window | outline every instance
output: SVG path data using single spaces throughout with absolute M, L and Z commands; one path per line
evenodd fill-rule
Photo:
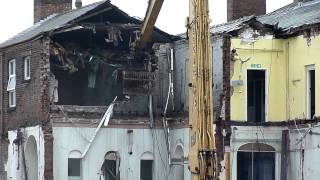
M 268 145 L 259 143 L 251 143 L 243 146 L 239 148 L 239 152 L 237 154 L 237 179 L 240 180 L 275 180 L 275 149 L 272 147 Z
M 266 111 L 265 98 L 265 71 L 263 70 L 248 70 L 247 75 L 247 118 L 248 122 L 265 122 Z
M 308 93 L 307 102 L 307 118 L 312 119 L 314 118 L 315 114 L 315 69 L 314 65 L 310 65 L 312 66 L 307 66 L 307 95 Z
M 16 63 L 15 59 L 9 61 L 8 72 L 8 83 L 7 88 L 9 99 L 9 107 L 15 107 L 16 105 Z
M 104 163 L 103 164 L 102 169 L 104 176 L 104 180 L 120 180 L 120 174 L 119 170 L 120 162 L 120 157 L 118 153 L 116 152 L 108 152 L 105 157 Z
M 80 165 L 81 159 L 77 158 L 69 158 L 68 161 L 68 180 L 80 180 Z
M 68 161 L 68 180 L 80 180 L 81 178 L 81 153 L 78 151 L 72 151 L 69 156 Z
M 30 80 L 31 76 L 30 78 L 30 56 L 28 56 L 24 58 L 24 80 Z
M 149 152 L 147 152 L 143 154 L 141 158 L 140 165 L 140 180 L 152 180 L 153 178 L 152 179 L 153 173 L 153 154 Z

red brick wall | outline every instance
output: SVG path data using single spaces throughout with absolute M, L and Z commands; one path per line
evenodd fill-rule
M 72 0 L 34 0 L 34 23 L 35 23 L 55 13 L 59 13 L 67 11 L 72 9 Z
M 266 0 L 228 0 L 227 3 L 227 19 L 228 21 L 237 19 L 242 17 L 245 16 L 253 15 L 253 14 L 257 15 L 261 15 L 266 13 Z

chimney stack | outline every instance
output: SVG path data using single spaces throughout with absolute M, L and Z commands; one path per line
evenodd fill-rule
M 313 1 L 311 0 L 293 0 L 294 3 L 300 2 L 304 2 Z
M 36 23 L 43 19 L 44 19 L 49 16 L 56 13 L 62 13 L 68 11 L 72 9 L 72 0 L 34 0 L 34 23 Z
M 227 20 L 229 21 L 237 19 L 245 16 L 254 15 L 261 15 L 266 14 L 266 0 L 227 0 Z
M 82 7 L 82 1 L 80 0 L 76 0 L 75 2 L 75 6 L 78 10 L 79 9 Z

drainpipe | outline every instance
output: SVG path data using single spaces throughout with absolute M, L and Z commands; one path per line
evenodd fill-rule
M 2 59 L 3 61 L 3 53 L 0 53 L 0 162 L 2 163 L 4 162 L 3 157 L 3 150 L 2 152 L 3 146 L 3 136 L 4 130 L 3 125 L 4 127 L 3 118 L 3 92 L 2 94 L 3 88 L 3 80 L 2 82 L 3 76 L 3 67 L 2 69 L 3 64 Z M 0 177 L 1 179 L 1 174 Z
M 2 138 L 4 131 L 3 113 L 3 75 L 4 77 L 3 70 L 3 53 L 0 53 L 0 74 L 1 72 L 0 77 L 0 132 L 1 144 L 2 142 Z

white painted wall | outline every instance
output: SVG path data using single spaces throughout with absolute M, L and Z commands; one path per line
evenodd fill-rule
M 308 133 L 309 128 L 302 129 L 298 130 L 290 130 L 290 150 L 289 163 L 290 165 L 288 171 L 288 179 L 293 180 L 302 180 L 300 179 L 309 180 L 319 180 L 320 174 L 319 168 L 320 162 L 320 127 L 315 127 L 309 130 L 316 134 L 312 135 Z M 304 158 L 303 156 L 302 149 L 304 149 Z
M 38 156 L 37 161 L 39 162 L 30 163 L 33 164 L 38 164 L 37 170 L 38 176 L 38 180 L 44 180 L 44 138 L 43 134 L 42 129 L 40 126 L 28 127 L 20 130 L 23 134 L 23 144 L 24 145 L 20 146 L 20 150 L 18 152 L 18 146 L 14 145 L 13 142 L 16 138 L 17 134 L 17 130 L 8 132 L 8 136 L 10 143 L 8 147 L 8 160 L 6 166 L 7 176 L 9 180 L 25 180 L 24 173 L 25 175 L 24 170 L 22 154 L 21 148 L 22 146 L 25 150 L 26 148 L 26 144 L 29 137 L 34 137 L 36 144 L 37 152 L 36 156 Z M 26 167 L 29 168 L 35 168 L 33 167 Z
M 133 129 L 133 151 L 132 155 L 129 155 L 128 150 L 128 138 L 127 129 L 121 128 L 102 128 L 97 135 L 90 149 L 82 161 L 82 180 L 95 180 L 99 179 L 100 170 L 103 163 L 105 154 L 109 151 L 115 151 L 119 152 L 121 160 L 120 167 L 121 180 L 140 180 L 140 158 L 143 153 L 149 151 L 154 154 L 154 180 L 165 180 L 167 175 L 170 180 L 168 157 L 163 131 L 163 129 L 154 130 L 154 134 L 151 129 Z M 64 127 L 53 127 L 54 143 L 54 178 L 58 180 L 67 180 L 68 174 L 68 156 L 71 151 L 77 150 L 82 153 L 94 132 L 96 128 Z M 176 142 L 180 139 L 185 147 L 188 147 L 188 129 L 183 129 L 171 130 L 171 142 Z M 188 174 L 187 166 L 185 166 L 185 177 L 189 177 Z M 186 157 L 188 152 L 186 150 Z

